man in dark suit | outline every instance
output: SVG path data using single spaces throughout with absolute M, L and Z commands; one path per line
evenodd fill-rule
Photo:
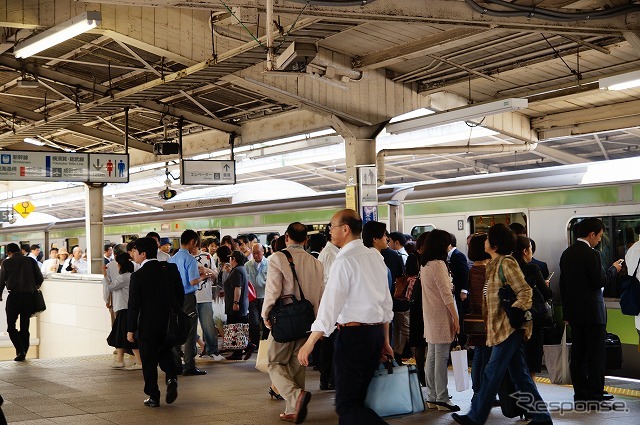
M 6 285 L 9 292 L 6 303 L 6 312 L 9 337 L 15 347 L 16 353 L 15 361 L 24 361 L 30 345 L 30 335 L 29 331 L 30 317 L 34 309 L 33 292 L 42 285 L 43 281 L 42 273 L 34 260 L 26 256 L 22 255 L 20 247 L 14 243 L 9 243 L 6 248 L 9 257 L 2 264 L 0 271 L 0 301 L 2 301 L 2 294 Z M 15 326 L 19 317 L 20 323 L 20 332 Z
M 170 344 L 165 342 L 170 306 L 181 309 L 184 301 L 184 292 L 180 275 L 176 265 L 165 262 L 159 262 L 156 257 L 157 253 L 157 244 L 152 238 L 140 238 L 135 241 L 132 255 L 135 262 L 141 265 L 140 269 L 131 275 L 128 309 L 128 330 L 127 339 L 131 342 L 138 341 L 142 363 L 142 367 L 145 384 L 144 392 L 150 397 L 144 401 L 144 406 L 159 407 L 160 391 L 157 383 L 158 375 L 157 369 L 158 365 L 165 372 L 167 385 L 166 403 L 171 404 L 177 397 L 177 380 L 176 365 L 173 360 Z
M 603 400 L 605 361 L 605 348 L 606 314 L 602 290 L 606 282 L 614 278 L 621 268 L 621 262 L 617 261 L 605 272 L 602 266 L 599 252 L 593 249 L 601 240 L 604 228 L 602 221 L 596 218 L 586 218 L 575 227 L 576 242 L 564 251 L 560 260 L 560 279 L 559 283 L 565 321 L 570 322 L 572 341 L 570 364 L 570 372 L 574 390 L 574 400 L 578 402 L 593 402 L 598 403 Z
M 467 301 L 469 286 L 469 270 L 468 261 L 465 255 L 456 248 L 457 242 L 455 235 L 450 233 L 450 244 L 448 248 L 448 262 L 453 282 L 454 290 L 454 295 L 459 317 L 462 319 L 468 310 L 468 301 Z M 466 336 L 462 327 L 463 320 L 460 320 L 461 325 L 459 341 L 463 346 L 466 342 Z

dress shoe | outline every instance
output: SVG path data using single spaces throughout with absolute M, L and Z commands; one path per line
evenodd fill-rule
M 184 376 L 195 376 L 204 375 L 208 372 L 198 369 L 199 368 L 194 368 L 192 369 L 184 370 L 182 374 Z
M 155 400 L 150 397 L 148 399 L 144 400 L 143 404 L 148 407 L 159 407 L 159 401 Z
M 301 391 L 296 403 L 295 424 L 299 424 L 303 422 L 306 418 L 307 414 L 307 407 L 310 401 L 311 397 L 311 393 L 305 391 Z
M 285 413 L 281 413 L 279 416 L 282 421 L 296 423 L 296 415 L 295 413 L 289 414 Z
M 20 362 L 25 361 L 26 355 L 25 353 L 19 353 L 14 359 L 14 361 L 16 361 Z
M 455 412 L 460 411 L 460 407 L 457 405 L 453 404 L 449 402 L 435 402 L 435 406 L 436 405 L 438 410 L 441 411 L 446 411 Z
M 251 356 L 256 346 L 253 344 L 249 344 L 245 350 L 243 358 L 243 360 L 248 360 Z
M 435 401 L 429 401 L 425 400 L 425 403 L 428 409 L 437 409 L 438 406 L 437 405 Z
M 455 422 L 462 425 L 478 425 L 473 421 L 466 415 L 460 415 L 456 413 L 452 413 L 452 415 L 451 415 Z
M 605 401 L 610 401 L 614 399 L 614 395 L 610 394 L 605 392 L 602 397 L 602 400 Z
M 332 383 L 320 383 L 319 389 L 323 391 L 328 391 L 335 390 L 335 385 Z
M 176 400 L 178 395 L 177 390 L 177 379 L 169 379 L 167 382 L 166 402 L 167 404 L 171 404 Z

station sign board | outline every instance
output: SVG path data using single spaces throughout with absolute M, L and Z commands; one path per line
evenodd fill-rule
M 236 183 L 236 172 L 235 161 L 227 160 L 182 160 L 182 168 L 180 178 L 181 184 L 185 185 L 189 184 L 228 185 L 232 185 Z
M 84 182 L 124 183 L 129 182 L 129 158 L 127 154 L 98 154 L 55 152 L 13 151 L 1 151 L 0 156 L 0 180 L 27 181 L 38 181 L 57 182 L 61 181 Z

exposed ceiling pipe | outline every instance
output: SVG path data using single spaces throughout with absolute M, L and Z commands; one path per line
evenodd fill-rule
M 390 156 L 417 155 L 444 154 L 471 153 L 490 153 L 513 152 L 526 152 L 534 150 L 537 146 L 537 143 L 526 143 L 524 144 L 501 144 L 479 145 L 445 146 L 438 146 L 415 148 L 393 149 L 384 149 L 378 152 L 376 157 L 377 181 L 378 186 L 385 184 L 385 157 Z
M 266 0 L 266 21 L 265 25 L 267 40 L 266 39 L 267 47 L 267 52 L 266 71 L 273 71 L 274 69 L 275 57 L 273 44 L 274 46 L 273 15 L 273 0 Z

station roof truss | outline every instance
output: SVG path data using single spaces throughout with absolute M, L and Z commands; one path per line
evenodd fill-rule
M 10 150 L 64 150 L 80 152 L 122 152 L 124 148 L 125 111 L 127 107 L 130 152 L 136 152 L 132 165 L 164 160 L 151 154 L 154 142 L 176 140 L 178 119 L 184 118 L 183 136 L 218 134 L 220 141 L 236 132 L 238 147 L 258 142 L 261 132 L 267 140 L 299 132 L 305 117 L 316 129 L 329 127 L 338 120 L 344 127 L 332 126 L 345 138 L 359 130 L 377 128 L 395 116 L 422 107 L 438 110 L 510 98 L 527 98 L 528 108 L 500 118 L 481 122 L 496 133 L 476 138 L 470 125 L 468 139 L 453 144 L 538 143 L 538 149 L 524 153 L 479 153 L 399 156 L 386 158 L 387 184 L 639 156 L 640 88 L 617 91 L 600 90 L 598 84 L 600 78 L 640 70 L 640 3 L 623 0 L 544 0 L 536 3 L 537 12 L 526 14 L 531 1 L 500 2 L 496 0 L 375 0 L 359 6 L 342 2 L 273 1 L 276 57 L 293 43 L 315 45 L 318 52 L 301 69 L 266 72 L 266 1 L 247 0 L 155 0 L 153 9 L 143 0 L 100 0 L 89 3 L 64 0 L 41 0 L 35 3 L 0 0 L 0 148 Z M 319 191 L 342 189 L 346 183 L 344 158 L 319 160 L 249 171 L 238 176 L 238 183 L 274 178 L 293 180 Z M 13 57 L 15 43 L 87 10 L 101 10 L 101 26 L 23 60 Z M 105 198 L 105 214 L 162 208 L 163 201 L 145 189 Z M 81 202 L 78 209 L 40 208 L 64 219 L 83 215 Z M 189 153 L 197 155 L 229 146 L 194 143 Z M 37 148 L 24 143 L 24 138 L 36 138 L 47 144 Z M 139 208 L 132 203 L 143 199 Z

